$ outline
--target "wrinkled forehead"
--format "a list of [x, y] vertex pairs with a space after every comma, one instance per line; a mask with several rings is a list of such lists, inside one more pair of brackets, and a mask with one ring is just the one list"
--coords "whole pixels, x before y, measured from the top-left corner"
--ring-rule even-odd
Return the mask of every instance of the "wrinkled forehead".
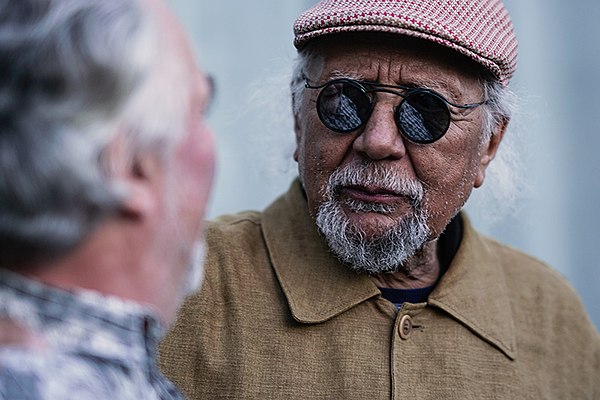
[[461, 54], [436, 44], [420, 39], [391, 34], [365, 33], [346, 33], [316, 39], [311, 45], [310, 51], [314, 53], [316, 68], [312, 68], [320, 81], [337, 77], [347, 77], [384, 83], [425, 86], [454, 86], [461, 87], [480, 86], [486, 72], [478, 64]]

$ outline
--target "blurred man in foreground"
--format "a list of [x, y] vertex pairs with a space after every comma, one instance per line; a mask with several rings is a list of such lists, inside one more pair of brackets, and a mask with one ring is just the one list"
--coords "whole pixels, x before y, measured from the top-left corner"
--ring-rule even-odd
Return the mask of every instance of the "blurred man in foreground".
[[500, 0], [324, 0], [298, 18], [295, 25], [295, 44], [300, 53], [292, 84], [298, 178], [287, 193], [262, 212], [248, 212], [218, 219], [209, 226], [206, 278], [202, 291], [189, 298], [162, 349], [161, 367], [194, 399], [497, 399], [600, 399], [600, 338], [575, 293], [562, 278], [543, 263], [477, 233], [461, 210], [474, 188], [482, 186], [511, 116], [509, 83], [516, 67], [517, 41], [507, 12]]
[[161, 0], [7, 0], [0, 3], [0, 231], [0, 399], [176, 399], [182, 396], [155, 366], [155, 347], [184, 296], [202, 281], [203, 216], [213, 176], [213, 138], [203, 119], [213, 88], [197, 66], [182, 28]]

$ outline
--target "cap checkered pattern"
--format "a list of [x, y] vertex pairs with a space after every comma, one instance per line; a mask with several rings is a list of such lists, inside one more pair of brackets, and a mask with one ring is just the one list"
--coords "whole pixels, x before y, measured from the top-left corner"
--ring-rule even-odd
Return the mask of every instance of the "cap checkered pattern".
[[364, 31], [393, 33], [426, 39], [454, 50], [476, 61], [489, 71], [504, 84], [508, 84], [516, 69], [517, 49], [517, 41], [508, 12], [500, 0], [323, 0], [300, 16], [294, 24], [295, 45], [299, 50], [308, 42], [314, 38], [335, 33]]

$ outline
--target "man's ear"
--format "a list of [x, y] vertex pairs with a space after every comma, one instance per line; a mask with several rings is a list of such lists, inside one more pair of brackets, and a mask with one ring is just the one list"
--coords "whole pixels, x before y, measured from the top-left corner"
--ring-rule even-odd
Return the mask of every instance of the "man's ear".
[[484, 147], [482, 151], [480, 161], [478, 167], [477, 175], [474, 183], [474, 187], [478, 188], [482, 186], [485, 179], [487, 169], [492, 160], [494, 159], [508, 125], [509, 120], [504, 120], [503, 122], [493, 133], [487, 143]]
[[299, 159], [299, 151], [300, 135], [301, 137], [300, 130], [299, 117], [297, 112], [295, 110], [295, 99], [292, 100], [292, 104], [294, 119], [294, 129], [296, 141], [296, 146], [293, 154], [293, 158], [297, 163]]
[[156, 205], [157, 180], [160, 172], [158, 156], [150, 152], [138, 153], [133, 151], [133, 147], [124, 135], [116, 135], [115, 139], [110, 143], [104, 154], [109, 179], [114, 183], [121, 195], [122, 201], [120, 211], [121, 215], [126, 218], [139, 219], [153, 212]]
[[152, 213], [156, 206], [156, 190], [155, 181], [156, 167], [153, 160], [148, 160], [147, 156], [135, 157], [119, 179], [124, 188], [125, 195], [121, 207], [121, 212], [124, 217], [135, 219], [142, 219]]

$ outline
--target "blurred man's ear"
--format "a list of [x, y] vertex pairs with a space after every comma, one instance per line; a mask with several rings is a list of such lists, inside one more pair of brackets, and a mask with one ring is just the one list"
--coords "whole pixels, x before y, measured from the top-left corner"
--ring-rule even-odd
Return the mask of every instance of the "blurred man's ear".
[[117, 135], [108, 147], [105, 155], [108, 168], [109, 179], [113, 181], [122, 195], [121, 213], [123, 217], [138, 219], [150, 214], [156, 206], [157, 182], [161, 179], [163, 174], [160, 157], [155, 153], [150, 151], [142, 153], [133, 151], [133, 147], [124, 135]]

